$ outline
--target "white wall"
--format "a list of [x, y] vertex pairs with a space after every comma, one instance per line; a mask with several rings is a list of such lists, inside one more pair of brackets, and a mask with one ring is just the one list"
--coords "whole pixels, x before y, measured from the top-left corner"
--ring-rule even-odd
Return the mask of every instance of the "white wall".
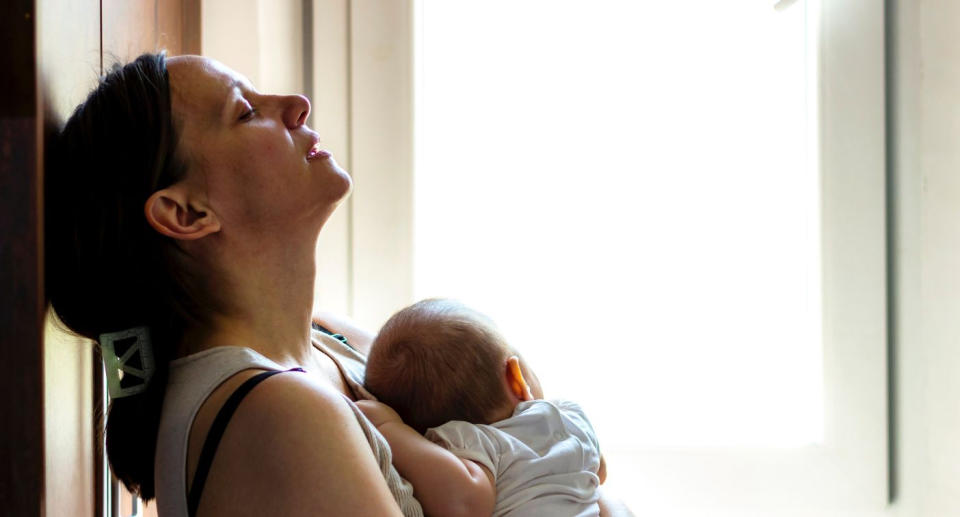
[[955, 35], [960, 31], [960, 3], [953, 0], [897, 0], [889, 2], [891, 47], [888, 109], [891, 117], [890, 138], [894, 224], [894, 342], [895, 370], [897, 494], [894, 513], [903, 517], [934, 517], [960, 515], [960, 345], [960, 131], [960, 42]]

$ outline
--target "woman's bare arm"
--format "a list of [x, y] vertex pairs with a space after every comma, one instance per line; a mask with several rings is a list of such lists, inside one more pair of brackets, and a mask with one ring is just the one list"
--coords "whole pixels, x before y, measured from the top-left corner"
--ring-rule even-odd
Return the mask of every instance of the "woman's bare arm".
[[289, 373], [270, 378], [253, 390], [242, 403], [228, 425], [215, 457], [198, 511], [199, 517], [283, 515], [290, 516], [342, 515], [367, 515], [402, 516], [400, 509], [392, 497], [356, 418], [341, 394], [330, 387], [313, 381], [305, 374]]
[[368, 354], [371, 345], [376, 335], [361, 328], [354, 322], [348, 318], [330, 313], [326, 312], [317, 312], [312, 316], [312, 321], [335, 333], [338, 333], [346, 337], [349, 344], [364, 355]]

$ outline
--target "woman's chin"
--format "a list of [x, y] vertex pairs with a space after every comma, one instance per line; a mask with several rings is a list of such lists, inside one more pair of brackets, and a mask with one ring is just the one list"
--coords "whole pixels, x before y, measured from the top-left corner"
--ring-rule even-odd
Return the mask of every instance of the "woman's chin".
[[333, 169], [338, 175], [341, 182], [339, 190], [339, 195], [337, 199], [338, 203], [342, 201], [352, 193], [353, 185], [352, 177], [346, 171], [341, 168], [333, 161]]
[[323, 211], [328, 218], [343, 203], [352, 192], [353, 186], [352, 179], [345, 173], [339, 177], [340, 181], [330, 181], [323, 189], [324, 204], [327, 208]]

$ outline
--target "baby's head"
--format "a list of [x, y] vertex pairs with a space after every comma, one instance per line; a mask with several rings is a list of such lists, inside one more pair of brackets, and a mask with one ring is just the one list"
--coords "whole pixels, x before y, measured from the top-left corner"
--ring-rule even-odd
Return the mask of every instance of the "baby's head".
[[[374, 395], [397, 411], [406, 423], [421, 433], [451, 420], [461, 420], [473, 423], [490, 423], [510, 416], [519, 401], [541, 396], [536, 380], [488, 319], [483, 315], [455, 301], [443, 299], [427, 299], [414, 304], [394, 314], [381, 329], [371, 348], [366, 369], [365, 386]], [[529, 386], [523, 375], [533, 382]]]

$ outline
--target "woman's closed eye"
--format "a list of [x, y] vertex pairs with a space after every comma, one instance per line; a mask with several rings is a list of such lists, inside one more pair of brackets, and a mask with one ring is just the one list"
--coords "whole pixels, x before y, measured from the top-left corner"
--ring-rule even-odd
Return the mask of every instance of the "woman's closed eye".
[[241, 115], [238, 120], [244, 122], [251, 120], [257, 112], [256, 108], [251, 107], [245, 111]]

